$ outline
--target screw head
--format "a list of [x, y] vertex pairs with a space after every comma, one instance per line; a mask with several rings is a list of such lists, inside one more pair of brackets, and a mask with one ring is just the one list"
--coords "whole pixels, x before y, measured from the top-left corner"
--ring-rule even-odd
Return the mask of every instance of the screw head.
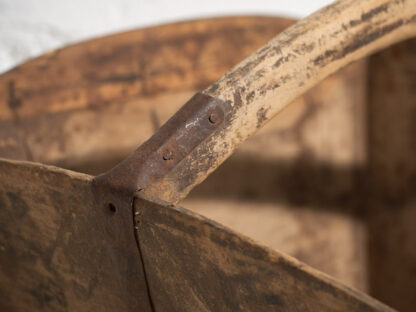
[[172, 159], [173, 154], [171, 150], [166, 150], [163, 155], [163, 159], [165, 160], [169, 160]]
[[210, 123], [214, 124], [218, 122], [219, 120], [219, 114], [216, 112], [212, 112], [209, 116], [209, 118], [208, 118], [210, 122]]

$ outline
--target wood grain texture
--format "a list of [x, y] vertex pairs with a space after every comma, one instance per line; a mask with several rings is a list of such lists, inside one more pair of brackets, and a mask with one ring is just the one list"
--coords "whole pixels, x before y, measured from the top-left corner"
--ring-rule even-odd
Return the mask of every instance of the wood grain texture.
[[256, 243], [229, 230], [216, 223], [182, 208], [165, 206], [161, 202], [154, 203], [136, 198], [134, 206], [139, 215], [136, 220], [139, 242], [148, 279], [151, 297], [156, 311], [393, 311], [379, 302], [343, 285], [299, 262], [285, 255], [261, 246]]
[[[289, 255], [319, 271], [326, 274], [348, 286], [370, 295], [379, 300], [381, 300], [371, 292], [371, 286], [368, 276], [368, 239], [366, 222], [362, 219], [350, 215], [337, 212], [338, 207], [314, 208], [311, 201], [301, 206], [273, 201], [250, 201], [236, 197], [226, 198], [213, 196], [209, 199], [205, 197], [195, 197], [185, 200], [181, 205], [197, 213], [216, 221], [269, 247]], [[379, 272], [380, 280], [384, 282], [382, 278]]]
[[369, 191], [370, 205], [368, 220], [369, 238], [369, 271], [370, 291], [382, 301], [395, 307], [401, 311], [415, 311], [416, 305], [416, 147], [416, 39], [412, 39], [377, 54], [370, 61], [370, 84], [368, 125], [370, 153], [369, 158], [369, 172], [371, 176], [371, 186]]
[[410, 37], [416, 35], [416, 2], [412, 0], [403, 1], [389, 0], [346, 0], [338, 1], [295, 24], [246, 59], [203, 92], [223, 101], [232, 108], [226, 125], [197, 148], [178, 166], [156, 184], [150, 187], [143, 193], [150, 198], [158, 197], [169, 202], [176, 202], [185, 197], [194, 186], [201, 182], [227, 158], [237, 146], [255, 132], [271, 118], [297, 97], [337, 70], [353, 61], [366, 56], [382, 48]]
[[0, 159], [0, 311], [151, 311], [141, 264], [133, 231], [130, 211], [118, 211], [114, 213], [96, 208], [91, 190], [91, 176], [33, 163], [8, 161]]
[[195, 92], [206, 87], [256, 49], [293, 23], [293, 20], [269, 17], [227, 17], [177, 23], [136, 30], [92, 40], [63, 48], [46, 54], [28, 62], [0, 76], [0, 125], [10, 124], [10, 132], [18, 132], [18, 136], [12, 137], [5, 131], [0, 132], [0, 156], [36, 161], [68, 168], [79, 168], [90, 173], [102, 173], [96, 162], [107, 163], [106, 170], [121, 160], [149, 137]]

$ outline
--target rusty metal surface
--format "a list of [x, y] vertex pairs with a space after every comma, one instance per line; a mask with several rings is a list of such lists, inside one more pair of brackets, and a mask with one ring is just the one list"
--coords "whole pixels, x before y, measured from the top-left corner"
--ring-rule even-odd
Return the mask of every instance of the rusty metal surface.
[[[144, 193], [147, 187], [165, 175], [175, 167], [186, 156], [197, 146], [214, 132], [223, 122], [225, 116], [226, 104], [202, 93], [197, 93], [161, 128], [147, 141], [128, 157], [118, 165], [106, 173], [98, 176], [94, 180], [95, 189], [99, 192], [107, 195], [112, 198], [106, 199], [109, 201], [115, 200], [120, 202], [120, 196], [127, 199], [127, 201], [131, 201], [134, 193], [139, 192]], [[111, 192], [105, 192], [105, 189], [111, 189]]]

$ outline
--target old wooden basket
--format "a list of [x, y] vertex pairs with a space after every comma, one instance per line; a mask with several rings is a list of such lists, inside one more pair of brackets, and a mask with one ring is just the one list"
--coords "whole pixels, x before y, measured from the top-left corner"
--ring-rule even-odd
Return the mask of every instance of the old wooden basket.
[[[0, 76], [0, 190], [0, 311], [392, 311], [387, 305], [402, 311], [416, 311], [416, 43], [411, 37], [416, 34], [416, 1], [347, 0], [338, 2], [297, 23], [288, 19], [268, 17], [236, 17], [207, 19], [171, 24], [127, 32], [69, 46], [33, 59]], [[231, 157], [218, 169], [214, 170], [235, 150]], [[255, 53], [237, 66], [235, 65], [257, 49]], [[232, 71], [213, 83], [234, 66]]]

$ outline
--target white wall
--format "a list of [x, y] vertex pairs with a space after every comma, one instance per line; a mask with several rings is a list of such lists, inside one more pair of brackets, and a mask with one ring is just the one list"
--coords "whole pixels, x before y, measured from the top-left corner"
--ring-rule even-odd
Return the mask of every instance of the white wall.
[[332, 1], [328, 0], [208, 0], [201, 1], [179, 0], [58, 0], [0, 0], [0, 72], [4, 72], [19, 63], [29, 58], [70, 43], [98, 36], [130, 29], [174, 21], [211, 16], [249, 14], [273, 15], [288, 16], [300, 18], [309, 14]]

